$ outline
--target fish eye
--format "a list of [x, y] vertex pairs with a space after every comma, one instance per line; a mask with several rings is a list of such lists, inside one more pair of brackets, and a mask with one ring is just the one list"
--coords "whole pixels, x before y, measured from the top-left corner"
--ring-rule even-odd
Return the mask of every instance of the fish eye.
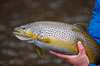
[[28, 27], [24, 26], [20, 27], [24, 30], [29, 28]]
[[23, 27], [23, 29], [26, 29], [26, 27]]
[[27, 27], [22, 27], [23, 30], [27, 29], [25, 28]]

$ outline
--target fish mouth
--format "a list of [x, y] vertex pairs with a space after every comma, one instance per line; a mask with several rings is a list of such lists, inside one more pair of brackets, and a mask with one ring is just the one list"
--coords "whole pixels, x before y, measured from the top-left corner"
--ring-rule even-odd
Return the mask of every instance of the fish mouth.
[[25, 36], [22, 34], [26, 33], [21, 29], [14, 29], [14, 30], [13, 34], [18, 35]]
[[20, 29], [16, 29], [18, 28], [14, 29], [14, 32], [13, 33], [18, 39], [23, 40], [30, 40], [30, 37], [26, 34], [24, 30]]

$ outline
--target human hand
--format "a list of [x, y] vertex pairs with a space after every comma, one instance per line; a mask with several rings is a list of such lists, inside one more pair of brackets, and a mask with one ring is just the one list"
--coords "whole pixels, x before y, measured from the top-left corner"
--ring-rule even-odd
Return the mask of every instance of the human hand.
[[58, 53], [53, 51], [49, 51], [50, 53], [54, 55], [64, 59], [68, 62], [72, 64], [74, 66], [88, 66], [89, 65], [89, 61], [87, 56], [86, 56], [84, 47], [81, 42], [82, 41], [78, 41], [77, 46], [79, 51], [78, 55], [66, 55]]

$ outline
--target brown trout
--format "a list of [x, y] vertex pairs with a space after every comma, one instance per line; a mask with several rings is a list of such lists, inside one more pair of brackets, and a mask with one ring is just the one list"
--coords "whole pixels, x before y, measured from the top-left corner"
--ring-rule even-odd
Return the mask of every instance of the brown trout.
[[100, 47], [94, 39], [90, 36], [88, 36], [90, 35], [79, 28], [73, 25], [64, 23], [57, 22], [47, 21], [38, 21], [40, 22], [36, 22], [29, 24], [25, 25], [15, 28], [15, 29], [14, 33], [17, 38], [21, 40], [27, 41], [28, 43], [32, 43], [36, 48], [36, 49], [40, 56], [43, 56], [44, 55], [44, 51], [42, 50], [50, 50], [61, 53], [65, 54], [74, 55], [78, 54], [77, 43], [79, 41], [81, 41], [85, 48], [85, 51], [89, 59], [90, 63], [93, 63], [98, 64], [100, 60]]

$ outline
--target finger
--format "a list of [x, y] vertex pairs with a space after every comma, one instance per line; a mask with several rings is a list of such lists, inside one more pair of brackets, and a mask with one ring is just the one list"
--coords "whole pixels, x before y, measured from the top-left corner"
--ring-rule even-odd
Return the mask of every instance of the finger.
[[58, 53], [53, 51], [49, 51], [50, 53], [54, 55], [64, 59], [69, 59], [73, 57], [70, 55], [66, 55]]
[[78, 46], [79, 54], [81, 55], [85, 54], [85, 50], [83, 45], [82, 45], [81, 41], [78, 41]]

